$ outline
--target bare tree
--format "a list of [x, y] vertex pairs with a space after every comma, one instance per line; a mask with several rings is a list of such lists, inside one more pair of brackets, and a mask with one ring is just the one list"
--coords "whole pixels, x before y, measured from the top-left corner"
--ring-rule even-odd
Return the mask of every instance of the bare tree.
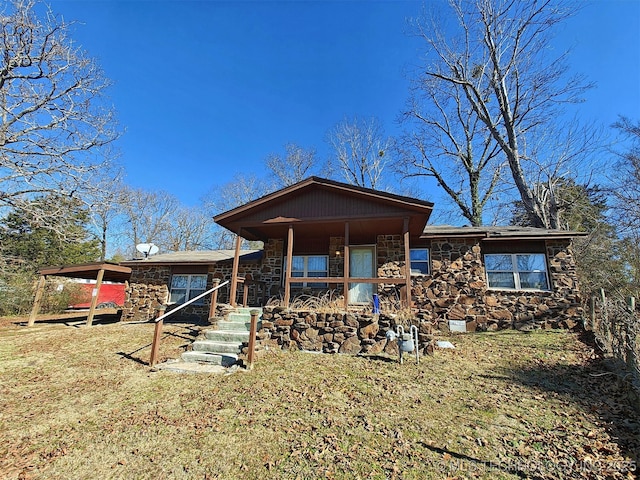
[[618, 153], [619, 159], [611, 173], [609, 194], [612, 206], [611, 212], [621, 238], [619, 256], [625, 264], [625, 272], [630, 288], [629, 295], [638, 295], [640, 291], [640, 121], [635, 122], [628, 118], [622, 116], [614, 125], [626, 141], [624, 144], [626, 149], [624, 152]]
[[614, 168], [610, 180], [610, 194], [614, 207], [612, 211], [621, 234], [636, 239], [640, 239], [640, 120], [635, 123], [630, 118], [622, 117], [613, 125], [625, 138], [629, 142], [627, 150], [618, 154], [619, 159]]
[[274, 180], [276, 189], [292, 185], [306, 178], [316, 165], [316, 153], [315, 149], [305, 149], [293, 143], [289, 143], [285, 145], [285, 158], [278, 154], [271, 154], [265, 159], [265, 164]]
[[88, 195], [84, 196], [83, 199], [88, 209], [91, 224], [91, 228], [94, 232], [95, 236], [99, 239], [101, 252], [100, 261], [106, 260], [108, 253], [114, 251], [120, 246], [119, 241], [124, 235], [124, 228], [121, 228], [122, 212], [122, 207], [119, 202], [119, 195], [114, 195], [114, 192], [120, 192], [125, 188], [122, 182], [121, 171], [116, 176], [112, 171], [105, 175], [100, 171], [92, 178], [96, 188]]
[[[556, 176], [566, 175], [567, 170], [558, 165], [557, 151], [542, 148], [540, 137], [557, 138], [561, 128], [556, 119], [564, 114], [563, 105], [580, 101], [580, 95], [589, 87], [580, 76], [569, 77], [565, 53], [553, 58], [548, 56], [551, 50], [550, 39], [554, 28], [577, 11], [575, 2], [560, 0], [532, 0], [525, 2], [509, 0], [448, 0], [455, 19], [455, 26], [442, 28], [440, 18], [416, 22], [417, 32], [426, 42], [433, 62], [426, 67], [425, 78], [440, 83], [440, 91], [450, 90], [459, 93], [477, 119], [499, 148], [507, 163], [512, 179], [526, 210], [531, 214], [536, 226], [554, 228], [560, 227], [555, 194]], [[577, 151], [567, 152], [566, 157], [575, 159], [578, 154], [587, 155], [591, 149], [579, 147]], [[533, 171], [540, 178], [530, 178]]]
[[212, 231], [215, 225], [211, 217], [203, 213], [202, 209], [183, 207], [173, 212], [171, 226], [166, 232], [166, 245], [168, 250], [173, 251], [183, 251], [209, 249], [212, 244]]
[[[371, 188], [380, 188], [384, 183], [383, 173], [390, 160], [390, 156], [393, 145], [393, 138], [385, 136], [383, 127], [377, 118], [363, 119], [356, 117], [352, 119], [346, 118], [331, 129], [328, 134], [328, 142], [333, 149], [333, 161], [337, 162], [337, 167], [342, 173], [346, 181], [351, 184]], [[386, 173], [391, 173], [388, 168]]]
[[[271, 190], [268, 185], [254, 174], [243, 175], [237, 174], [232, 181], [225, 184], [213, 187], [203, 200], [203, 207], [207, 213], [212, 217], [219, 214], [249, 202], [265, 195]], [[234, 244], [234, 234], [218, 226], [214, 232], [214, 237], [212, 242], [215, 248], [233, 248]]]
[[107, 167], [105, 148], [119, 136], [115, 128], [114, 114], [103, 95], [109, 83], [93, 59], [74, 44], [68, 35], [69, 25], [43, 6], [45, 13], [41, 19], [35, 12], [40, 5], [34, 0], [14, 0], [4, 3], [0, 16], [0, 206], [27, 207], [34, 196], [52, 193], [77, 197], [91, 187], [91, 177], [94, 172]]
[[162, 191], [154, 192], [124, 186], [117, 194], [118, 202], [120, 206], [120, 214], [123, 218], [126, 226], [125, 230], [128, 246], [127, 254], [136, 255], [135, 246], [140, 243], [153, 243], [165, 251], [170, 250], [171, 245], [168, 239], [168, 233], [172, 228], [173, 214], [181, 207], [177, 198], [170, 194]]
[[110, 198], [105, 196], [98, 200], [97, 197], [92, 205], [90, 213], [91, 222], [96, 232], [97, 237], [100, 242], [100, 260], [105, 262], [107, 255], [109, 233], [111, 233], [111, 227], [114, 221], [117, 217], [119, 213], [118, 209], [118, 205], [113, 202], [112, 203]]
[[433, 77], [421, 75], [412, 81], [412, 94], [402, 118], [403, 122], [408, 128], [399, 142], [400, 160], [396, 165], [396, 170], [404, 177], [433, 177], [466, 219], [474, 226], [482, 225], [484, 209], [496, 192], [503, 168], [500, 158], [501, 151], [485, 125], [480, 121], [467, 100], [462, 88], [457, 85], [447, 86]]

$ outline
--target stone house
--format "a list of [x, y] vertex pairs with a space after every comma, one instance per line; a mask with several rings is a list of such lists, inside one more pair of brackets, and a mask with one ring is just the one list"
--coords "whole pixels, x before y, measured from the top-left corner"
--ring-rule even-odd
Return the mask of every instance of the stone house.
[[[386, 307], [393, 306], [396, 315], [404, 311], [426, 332], [433, 329], [470, 331], [509, 328], [574, 327], [582, 314], [571, 240], [580, 232], [514, 227], [460, 227], [427, 225], [433, 206], [431, 202], [355, 186], [316, 177], [312, 177], [214, 217], [217, 223], [237, 235], [236, 250], [208, 252], [178, 252], [123, 263], [132, 268], [129, 299], [124, 312], [124, 319], [148, 317], [157, 305], [166, 302], [173, 304], [195, 296], [210, 287], [215, 279], [230, 280], [230, 286], [220, 293], [219, 301], [236, 304], [240, 293], [247, 291], [250, 306], [261, 306], [267, 298], [279, 297], [279, 308], [266, 310], [263, 319], [273, 336], [308, 347], [309, 336], [332, 334], [330, 341], [315, 341], [313, 349], [339, 351], [343, 342], [354, 336], [373, 345], [377, 332], [361, 333], [372, 321], [371, 313], [374, 296]], [[332, 312], [302, 312], [299, 317], [289, 310], [298, 294], [321, 295], [327, 292], [337, 299]], [[201, 304], [186, 310], [188, 315], [207, 319], [208, 305], [205, 299]], [[246, 251], [241, 249], [242, 239], [263, 242], [263, 250]], [[335, 340], [336, 315], [340, 316], [346, 334]], [[349, 327], [346, 317], [355, 314], [363, 316]]]
[[[158, 308], [164, 306], [171, 308], [212, 288], [214, 281], [228, 279], [231, 275], [235, 250], [216, 250], [214, 251], [183, 251], [155, 255], [142, 260], [133, 260], [121, 262], [122, 264], [130, 267], [132, 271], [122, 315], [124, 321], [149, 319], [155, 316]], [[262, 250], [242, 250], [239, 256], [239, 273], [249, 276], [261, 267]], [[207, 320], [209, 316], [209, 297], [188, 306], [180, 315], [184, 320]], [[229, 302], [228, 288], [221, 290], [220, 301]], [[254, 296], [251, 301], [255, 305], [261, 300]]]

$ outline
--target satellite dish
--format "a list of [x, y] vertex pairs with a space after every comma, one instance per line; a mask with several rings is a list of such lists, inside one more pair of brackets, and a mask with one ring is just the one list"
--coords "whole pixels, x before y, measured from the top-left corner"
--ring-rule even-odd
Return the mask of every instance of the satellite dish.
[[156, 254], [159, 250], [159, 247], [152, 243], [143, 243], [136, 245], [137, 252], [138, 251], [144, 255], [145, 259], [152, 255]]

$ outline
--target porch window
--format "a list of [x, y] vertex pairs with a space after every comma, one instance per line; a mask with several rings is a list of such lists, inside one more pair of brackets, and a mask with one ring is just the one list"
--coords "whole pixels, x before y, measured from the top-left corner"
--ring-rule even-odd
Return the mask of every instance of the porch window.
[[525, 290], [549, 290], [549, 285], [547, 273], [545, 254], [486, 254], [484, 257], [489, 288]]
[[415, 248], [410, 250], [410, 269], [411, 275], [429, 275], [429, 248]]
[[[172, 277], [170, 295], [170, 302], [173, 303], [181, 304], [198, 296], [206, 291], [207, 279], [207, 275], [174, 274]], [[204, 297], [192, 303], [195, 305], [204, 305]]]
[[[328, 256], [324, 255], [294, 255], [292, 258], [292, 277], [324, 278], [328, 276]], [[307, 286], [307, 282], [292, 282], [290, 286], [299, 288], [308, 286], [312, 288], [327, 288], [327, 283], [309, 283]], [[285, 256], [283, 270], [286, 276], [287, 259]]]

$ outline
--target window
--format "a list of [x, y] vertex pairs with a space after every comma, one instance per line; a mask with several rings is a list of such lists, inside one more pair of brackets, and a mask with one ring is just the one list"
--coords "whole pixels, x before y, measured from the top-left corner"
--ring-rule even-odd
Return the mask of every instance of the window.
[[414, 249], [410, 249], [410, 267], [411, 275], [429, 275], [429, 250], [426, 248], [416, 248]]
[[[181, 304], [198, 296], [206, 291], [207, 279], [207, 275], [174, 274], [171, 281], [170, 302], [173, 303]], [[196, 305], [204, 305], [204, 297], [192, 303]]]
[[486, 254], [484, 257], [487, 274], [489, 288], [520, 289], [549, 290], [549, 285], [547, 275], [546, 261], [544, 254]]
[[[291, 277], [298, 277], [321, 278], [328, 277], [328, 256], [318, 255], [294, 255], [292, 258], [292, 268]], [[326, 288], [328, 283], [309, 283], [308, 287], [317, 288]], [[290, 286], [297, 287], [307, 287], [307, 282], [292, 282]], [[283, 270], [286, 276], [287, 260], [285, 256]]]

